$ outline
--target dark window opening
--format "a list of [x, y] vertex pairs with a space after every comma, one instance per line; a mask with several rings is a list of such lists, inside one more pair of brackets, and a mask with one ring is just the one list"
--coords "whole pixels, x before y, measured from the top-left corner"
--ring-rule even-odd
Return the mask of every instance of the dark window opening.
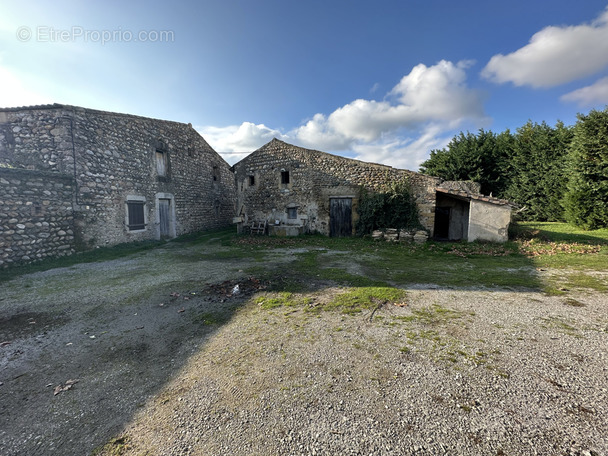
[[281, 184], [289, 184], [290, 182], [290, 175], [289, 171], [281, 171]]
[[218, 166], [213, 166], [213, 180], [214, 182], [218, 182], [220, 179], [220, 171]]
[[255, 177], [254, 175], [250, 175], [249, 178], [249, 186], [254, 186], [255, 184]]
[[31, 208], [31, 215], [34, 216], [39, 216], [43, 215], [43, 208], [41, 204], [37, 202], [34, 202]]
[[145, 223], [144, 210], [145, 202], [141, 201], [127, 201], [128, 219], [128, 224], [127, 224], [129, 231], [141, 230], [145, 230]]
[[288, 208], [287, 211], [288, 215], [288, 219], [297, 219], [297, 208], [293, 207], [295, 208]]

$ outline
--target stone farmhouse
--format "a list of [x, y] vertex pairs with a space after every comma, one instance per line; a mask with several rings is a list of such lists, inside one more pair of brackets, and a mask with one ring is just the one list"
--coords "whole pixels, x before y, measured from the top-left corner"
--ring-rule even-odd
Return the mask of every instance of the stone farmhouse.
[[150, 239], [170, 238], [189, 232], [225, 226], [231, 223], [235, 204], [234, 177], [229, 166], [189, 124], [179, 123], [55, 104], [51, 105], [0, 110], [0, 266], [63, 255], [100, 246]]
[[407, 182], [417, 203], [421, 225], [433, 237], [449, 240], [484, 240], [502, 242], [507, 240], [511, 209], [510, 202], [479, 195], [479, 185], [469, 182], [443, 182], [438, 178], [388, 166], [363, 162], [296, 146], [274, 139], [233, 166], [237, 188], [237, 216], [234, 220], [242, 227], [265, 221], [269, 233], [279, 235], [294, 235], [311, 232], [317, 232], [331, 236], [348, 236], [354, 234], [358, 218], [357, 209], [362, 188], [374, 192], [380, 192], [393, 182]]
[[0, 109], [0, 267], [68, 254], [97, 247], [142, 240], [172, 238], [186, 233], [236, 224], [241, 228], [255, 222], [262, 224], [264, 233], [283, 235], [317, 232], [332, 236], [354, 235], [361, 190], [380, 191], [392, 182], [408, 181], [419, 208], [421, 224], [430, 235], [445, 239], [505, 241], [512, 208], [508, 202], [479, 195], [477, 188], [387, 166], [359, 161], [299, 147], [274, 139], [231, 168], [189, 124], [57, 104], [40, 106]]

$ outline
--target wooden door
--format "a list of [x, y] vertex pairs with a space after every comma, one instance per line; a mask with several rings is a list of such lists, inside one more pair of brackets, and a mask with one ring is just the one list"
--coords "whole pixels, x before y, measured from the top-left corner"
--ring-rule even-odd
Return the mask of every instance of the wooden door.
[[330, 198], [330, 236], [336, 237], [352, 236], [352, 198]]
[[160, 238], [162, 239], [171, 237], [171, 222], [170, 199], [159, 199], [159, 216], [160, 234]]

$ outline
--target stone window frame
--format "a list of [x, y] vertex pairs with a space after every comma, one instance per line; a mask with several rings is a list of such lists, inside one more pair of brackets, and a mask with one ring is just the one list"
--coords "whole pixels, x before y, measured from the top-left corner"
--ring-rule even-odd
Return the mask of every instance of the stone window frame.
[[[127, 233], [139, 233], [147, 231], [148, 227], [148, 218], [147, 201], [146, 197], [137, 195], [127, 195], [125, 202], [125, 226]], [[129, 215], [130, 215], [130, 206], [136, 207], [137, 206], [142, 208], [143, 214], [143, 228], [137, 229], [131, 229], [132, 226]], [[141, 226], [141, 224], [137, 224], [136, 226]]]
[[299, 208], [295, 207], [288, 207], [287, 210], [287, 218], [290, 220], [295, 220], [298, 218], [297, 209]]

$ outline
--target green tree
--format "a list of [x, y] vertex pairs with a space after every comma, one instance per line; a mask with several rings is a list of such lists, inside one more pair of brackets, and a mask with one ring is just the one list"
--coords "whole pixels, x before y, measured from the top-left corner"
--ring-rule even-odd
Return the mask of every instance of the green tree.
[[579, 114], [577, 123], [574, 128], [574, 136], [570, 150], [568, 165], [569, 179], [564, 200], [565, 214], [568, 222], [586, 229], [594, 229], [608, 226], [608, 106], [602, 111], [593, 110], [587, 115]]
[[421, 164], [421, 172], [428, 175], [432, 175], [447, 180], [472, 180], [481, 184], [481, 192], [485, 194], [492, 194], [496, 196], [502, 196], [509, 183], [509, 161], [512, 151], [513, 138], [508, 130], [498, 135], [492, 132], [481, 129], [477, 134], [462, 132], [454, 138], [445, 149], [431, 151], [430, 158]]
[[571, 127], [566, 127], [561, 121], [553, 128], [544, 122], [540, 124], [530, 121], [518, 129], [514, 137], [513, 149], [509, 168], [510, 178], [510, 183], [504, 195], [508, 199], [526, 209], [520, 213], [525, 220], [550, 221], [556, 221], [563, 220], [563, 212], [562, 201], [566, 188], [567, 179], [566, 170], [566, 158], [573, 134]]

